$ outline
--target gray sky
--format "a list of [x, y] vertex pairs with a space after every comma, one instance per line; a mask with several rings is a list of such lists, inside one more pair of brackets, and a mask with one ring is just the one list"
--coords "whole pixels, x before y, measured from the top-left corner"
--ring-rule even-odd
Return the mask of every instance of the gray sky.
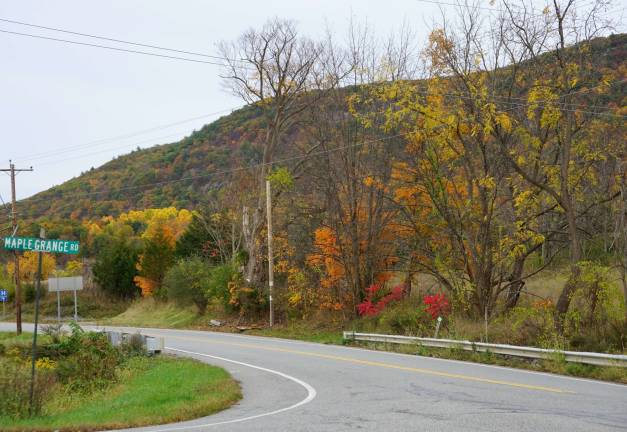
[[[0, 33], [0, 52], [2, 60], [0, 87], [0, 165], [8, 168], [8, 159], [13, 159], [17, 167], [34, 166], [35, 172], [19, 174], [17, 181], [17, 198], [23, 198], [63, 182], [134, 148], [175, 141], [215, 119], [215, 115], [124, 139], [109, 139], [241, 106], [242, 102], [221, 89], [218, 66], [179, 61], [79, 46]], [[114, 38], [191, 51], [216, 54], [215, 44], [219, 41], [233, 39], [249, 27], [258, 27], [273, 16], [296, 20], [302, 33], [314, 37], [321, 34], [327, 23], [338, 34], [345, 32], [351, 13], [357, 20], [367, 20], [381, 37], [385, 37], [405, 18], [423, 41], [427, 33], [427, 23], [440, 13], [437, 5], [411, 0], [321, 0], [317, 1], [291, 0], [260, 1], [238, 0], [216, 2], [197, 0], [111, 0], [99, 2], [80, 0], [5, 0], [0, 3], [0, 18], [20, 21]], [[0, 22], [0, 29], [123, 47], [132, 47]], [[10, 185], [8, 175], [0, 177], [0, 195], [5, 202], [10, 199]]]

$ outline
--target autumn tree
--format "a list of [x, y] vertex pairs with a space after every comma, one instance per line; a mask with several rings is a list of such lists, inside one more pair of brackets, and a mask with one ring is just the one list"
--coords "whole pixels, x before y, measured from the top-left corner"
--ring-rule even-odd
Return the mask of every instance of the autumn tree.
[[140, 288], [143, 296], [147, 297], [152, 295], [159, 294], [163, 281], [168, 269], [174, 264], [175, 260], [174, 254], [175, 240], [173, 233], [167, 226], [159, 225], [153, 231], [151, 235], [145, 239], [143, 249], [137, 264], [138, 275], [134, 279], [136, 283]]
[[[368, 85], [378, 81], [393, 81], [411, 78], [414, 67], [411, 60], [412, 34], [405, 28], [379, 46], [367, 27], [354, 24], [349, 30], [347, 48], [337, 44], [329, 35], [323, 64], [329, 75], [336, 77], [340, 84], [358, 86], [349, 89], [338, 86], [328, 90], [324, 105], [308, 112], [308, 139], [302, 150], [308, 149], [312, 157], [303, 165], [309, 191], [313, 195], [311, 201], [319, 204], [310, 206], [309, 213], [323, 215], [314, 234], [314, 249], [309, 257], [309, 264], [316, 266], [323, 272], [321, 283], [329, 298], [325, 303], [331, 306], [346, 307], [352, 314], [365, 294], [365, 288], [375, 282], [382, 283], [386, 281], [396, 262], [397, 233], [395, 222], [396, 211], [386, 198], [387, 187], [392, 171], [392, 158], [388, 155], [399, 150], [402, 141], [397, 137], [390, 137], [377, 128], [366, 127], [355, 117], [346, 115], [352, 101], [368, 94]], [[369, 125], [380, 123], [385, 116], [376, 113], [369, 120]]]
[[[39, 253], [34, 251], [26, 251], [19, 258], [19, 268], [21, 280], [31, 283], [35, 283], [38, 270], [38, 261]], [[42, 253], [42, 267], [41, 280], [46, 280], [56, 267], [56, 259], [54, 255], [49, 253]], [[10, 260], [7, 264], [7, 274], [14, 274], [14, 262]]]
[[185, 231], [178, 239], [176, 243], [175, 252], [178, 257], [200, 256], [214, 263], [225, 263], [232, 262], [240, 251], [241, 237], [240, 225], [234, 212], [230, 210], [212, 210], [208, 205], [194, 212], [191, 222]]
[[[594, 38], [607, 31], [607, 22], [601, 13], [608, 2], [596, 1], [584, 10], [576, 7], [574, 0], [555, 1], [540, 14], [506, 1], [502, 3], [505, 9], [499, 20], [499, 33], [493, 38], [508, 65], [498, 76], [499, 82], [508, 83], [502, 87], [503, 95], [500, 99], [493, 97], [496, 105], [511, 112], [510, 128], [499, 128], [496, 133], [502, 153], [513, 170], [526, 185], [529, 194], [540, 194], [549, 207], [556, 207], [563, 215], [563, 225], [558, 228], [566, 230], [570, 263], [570, 277], [563, 288], [556, 305], [558, 315], [563, 316], [568, 309], [571, 297], [578, 284], [580, 269], [579, 262], [584, 259], [582, 244], [581, 219], [595, 206], [616, 196], [616, 191], [595, 187], [600, 173], [599, 168], [606, 161], [615, 159], [619, 143], [606, 142], [597, 138], [595, 130], [614, 114], [598, 111], [604, 97], [610, 90], [612, 83], [625, 78], [593, 61]], [[495, 56], [495, 48], [490, 53]]]
[[260, 243], [260, 232], [264, 219], [265, 183], [268, 172], [279, 146], [287, 131], [295, 124], [300, 114], [317, 99], [312, 95], [306, 95], [318, 78], [316, 69], [320, 48], [318, 44], [299, 35], [294, 22], [272, 18], [260, 30], [250, 29], [234, 42], [221, 42], [219, 49], [227, 64], [222, 75], [228, 88], [247, 103], [256, 104], [264, 108], [265, 124], [261, 140], [262, 154], [262, 164], [256, 175], [256, 185], [252, 193], [252, 215], [245, 208], [243, 232], [245, 249], [249, 255], [245, 270], [245, 279], [255, 286], [261, 281], [262, 273]]

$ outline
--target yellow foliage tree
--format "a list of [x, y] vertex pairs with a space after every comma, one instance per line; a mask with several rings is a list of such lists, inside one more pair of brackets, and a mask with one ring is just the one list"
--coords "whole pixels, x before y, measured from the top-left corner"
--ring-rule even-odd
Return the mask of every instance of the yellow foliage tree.
[[[35, 282], [38, 268], [38, 252], [31, 251], [27, 251], [19, 258], [20, 276], [21, 280], [31, 283]], [[43, 280], [47, 279], [54, 270], [56, 266], [56, 260], [54, 254], [44, 253], [42, 255], [42, 270], [41, 279]], [[7, 274], [14, 274], [14, 262], [10, 261], [7, 265]]]

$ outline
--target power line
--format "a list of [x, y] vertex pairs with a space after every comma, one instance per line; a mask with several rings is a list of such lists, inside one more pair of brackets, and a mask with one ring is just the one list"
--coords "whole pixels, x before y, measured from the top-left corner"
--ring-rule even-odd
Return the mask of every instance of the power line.
[[8, 203], [6, 203], [2, 197], [1, 193], [0, 195], [0, 200], [2, 203], [2, 207], [6, 207], [8, 213], [7, 215], [9, 220], [11, 220], [12, 217], [10, 208], [9, 207]]
[[[184, 181], [193, 180], [210, 177], [210, 176], [238, 172], [256, 168], [266, 165], [300, 160], [348, 148], [360, 146], [370, 143], [388, 140], [409, 134], [410, 133], [402, 133], [393, 136], [367, 141], [346, 146], [342, 146], [302, 156], [297, 156], [274, 161], [267, 163], [263, 163], [227, 170], [218, 171], [211, 173], [171, 180], [165, 180], [163, 181], [132, 186], [110, 190], [89, 192], [81, 195], [74, 195], [74, 198], [78, 199], [100, 194], [140, 189], [146, 187], [153, 187], [176, 183]], [[418, 91], [424, 96], [449, 96], [463, 99], [474, 100], [477, 98], [458, 94], [446, 93], [431, 93], [427, 91]], [[566, 111], [587, 113], [593, 115], [605, 115], [620, 118], [625, 118], [625, 115], [617, 115], [609, 113], [602, 113], [578, 110], [561, 109]], [[525, 103], [505, 102], [498, 102], [510, 106], [509, 110], [519, 107], [527, 107], [530, 105]], [[38, 199], [27, 199], [24, 201], [36, 202], [46, 200], [46, 198]], [[539, 108], [546, 105], [538, 104]]]
[[[410, 134], [413, 132], [403, 132], [395, 135], [332, 148], [310, 153], [300, 156], [295, 156], [281, 159], [270, 162], [263, 162], [243, 167], [226, 170], [220, 170], [209, 173], [175, 179], [149, 183], [101, 191], [96, 191], [73, 195], [73, 199], [81, 199], [100, 194], [119, 192], [141, 189], [146, 187], [150, 188], [192, 180], [206, 178], [217, 175], [229, 174], [256, 169], [265, 166], [301, 160], [326, 154], [345, 149], [358, 147], [377, 142], [386, 141]], [[44, 201], [49, 201], [49, 198], [43, 198], [36, 199], [31, 199], [27, 198], [22, 201], [30, 203]], [[62, 197], [66, 194], [55, 195], [55, 198]]]
[[220, 63], [209, 61], [169, 55], [129, 49], [102, 45], [56, 38], [51, 37], [11, 31], [0, 29], [0, 32], [8, 34], [53, 41], [65, 43], [98, 48], [124, 52], [164, 58], [197, 63], [201, 63], [219, 66], [228, 66], [224, 63]]
[[[627, 118], [627, 115], [623, 115], [606, 112], [598, 112], [575, 109], [569, 109], [562, 106], [559, 108], [563, 111], [578, 113], [582, 113], [599, 116], [604, 116], [616, 118]], [[418, 93], [424, 96], [449, 96], [455, 98], [470, 100], [476, 100], [477, 96], [451, 93], [434, 93], [423, 90], [417, 90]], [[501, 101], [497, 99], [500, 97], [488, 96], [485, 98], [499, 104], [508, 105], [512, 107], [530, 107], [529, 103]], [[560, 102], [542, 101], [538, 101], [535, 105], [543, 108], [547, 106], [555, 105], [560, 106]]]
[[[458, 2], [458, 3], [444, 1], [438, 0], [416, 0], [417, 2], [434, 4], [437, 5], [458, 7], [465, 8], [470, 11], [475, 10], [484, 10], [494, 12], [509, 13], [509, 9], [503, 9], [499, 8], [475, 5], [469, 5], [465, 3]], [[537, 12], [532, 9], [528, 11], [520, 6], [508, 5], [513, 9], [517, 10], [521, 12], [528, 12], [530, 16], [539, 17], [546, 17], [547, 14]], [[592, 6], [594, 2], [589, 2], [579, 6], [580, 7]]]
[[[77, 194], [73, 195], [74, 200], [86, 198], [103, 194], [107, 194], [137, 190], [146, 190], [161, 186], [222, 175], [251, 170], [265, 166], [308, 159], [308, 158], [315, 157], [345, 149], [359, 147], [371, 143], [385, 141], [401, 137], [412, 133], [411, 131], [390, 136], [332, 148], [311, 153], [301, 156], [297, 156], [266, 162], [251, 165], [227, 170], [221, 170], [199, 175], [184, 177], [178, 179], [168, 180], [107, 190], [89, 192], [82, 194]], [[466, 99], [474, 100], [474, 98], [457, 94], [437, 94], [426, 92], [420, 92], [424, 95], [446, 95]], [[528, 104], [509, 102], [504, 103], [514, 106], [507, 109], [510, 110], [522, 106], [528, 106]], [[49, 198], [42, 198], [36, 199], [25, 199], [25, 201], [32, 203], [34, 202], [47, 201]], [[59, 210], [74, 204], [74, 202], [55, 208]], [[599, 115], [612, 115], [607, 113], [601, 113], [589, 112], [590, 114]], [[581, 110], [570, 110], [564, 109], [565, 111], [582, 112]], [[59, 195], [62, 197], [72, 192]], [[614, 116], [623, 118], [627, 116], [622, 116], [616, 115]]]
[[30, 161], [48, 157], [50, 155], [56, 155], [79, 149], [86, 147], [90, 147], [94, 145], [103, 144], [124, 139], [126, 139], [175, 126], [193, 121], [202, 119], [227, 112], [231, 112], [237, 108], [233, 107], [202, 115], [174, 122], [120, 135], [114, 137], [95, 140], [85, 143], [71, 146], [58, 148], [54, 150], [26, 155], [19, 156], [14, 160], [26, 161]]
[[[470, 5], [463, 3], [457, 3], [435, 0], [416, 0], [417, 2], [434, 4], [437, 5], [446, 6], [461, 7], [465, 8], [469, 10], [484, 10], [494, 12], [509, 12], [505, 9], [501, 9], [492, 7], [481, 6], [475, 5]], [[543, 14], [539, 14], [535, 12], [534, 13], [530, 13], [530, 15], [535, 16], [546, 16]]]
[[245, 62], [244, 60], [234, 59], [228, 59], [224, 57], [202, 53], [178, 49], [168, 48], [160, 46], [123, 40], [109, 37], [100, 36], [63, 29], [18, 21], [4, 18], [0, 18], [0, 21], [19, 25], [42, 29], [59, 32], [102, 40], [149, 48], [178, 53], [204, 57], [220, 60], [227, 60]]
[[[129, 147], [134, 147], [146, 143], [171, 137], [179, 136], [186, 132], [179, 132], [152, 138], [128, 144], [121, 146], [111, 148], [107, 148], [94, 152], [79, 155], [65, 158], [57, 159], [36, 164], [38, 168], [39, 167], [51, 164], [56, 164], [70, 160], [74, 160], [79, 159], [90, 156], [104, 153], [109, 152], [113, 150], [124, 149], [129, 149]], [[47, 157], [52, 157], [55, 155], [51, 155]], [[161, 145], [158, 143], [154, 145]]]

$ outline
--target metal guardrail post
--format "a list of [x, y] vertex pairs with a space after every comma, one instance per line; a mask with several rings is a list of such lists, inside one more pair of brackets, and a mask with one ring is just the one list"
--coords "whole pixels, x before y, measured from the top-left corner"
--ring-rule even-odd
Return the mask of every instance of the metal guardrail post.
[[548, 359], [557, 354], [564, 356], [565, 361], [589, 364], [601, 366], [608, 366], [627, 367], [627, 355], [621, 355], [587, 352], [565, 351], [501, 344], [494, 344], [459, 340], [413, 337], [411, 336], [389, 335], [349, 332], [344, 331], [342, 336], [345, 340], [399, 344], [417, 344], [430, 347], [445, 348], [457, 348], [469, 351], [480, 352], [491, 352], [497, 354], [536, 359]]

